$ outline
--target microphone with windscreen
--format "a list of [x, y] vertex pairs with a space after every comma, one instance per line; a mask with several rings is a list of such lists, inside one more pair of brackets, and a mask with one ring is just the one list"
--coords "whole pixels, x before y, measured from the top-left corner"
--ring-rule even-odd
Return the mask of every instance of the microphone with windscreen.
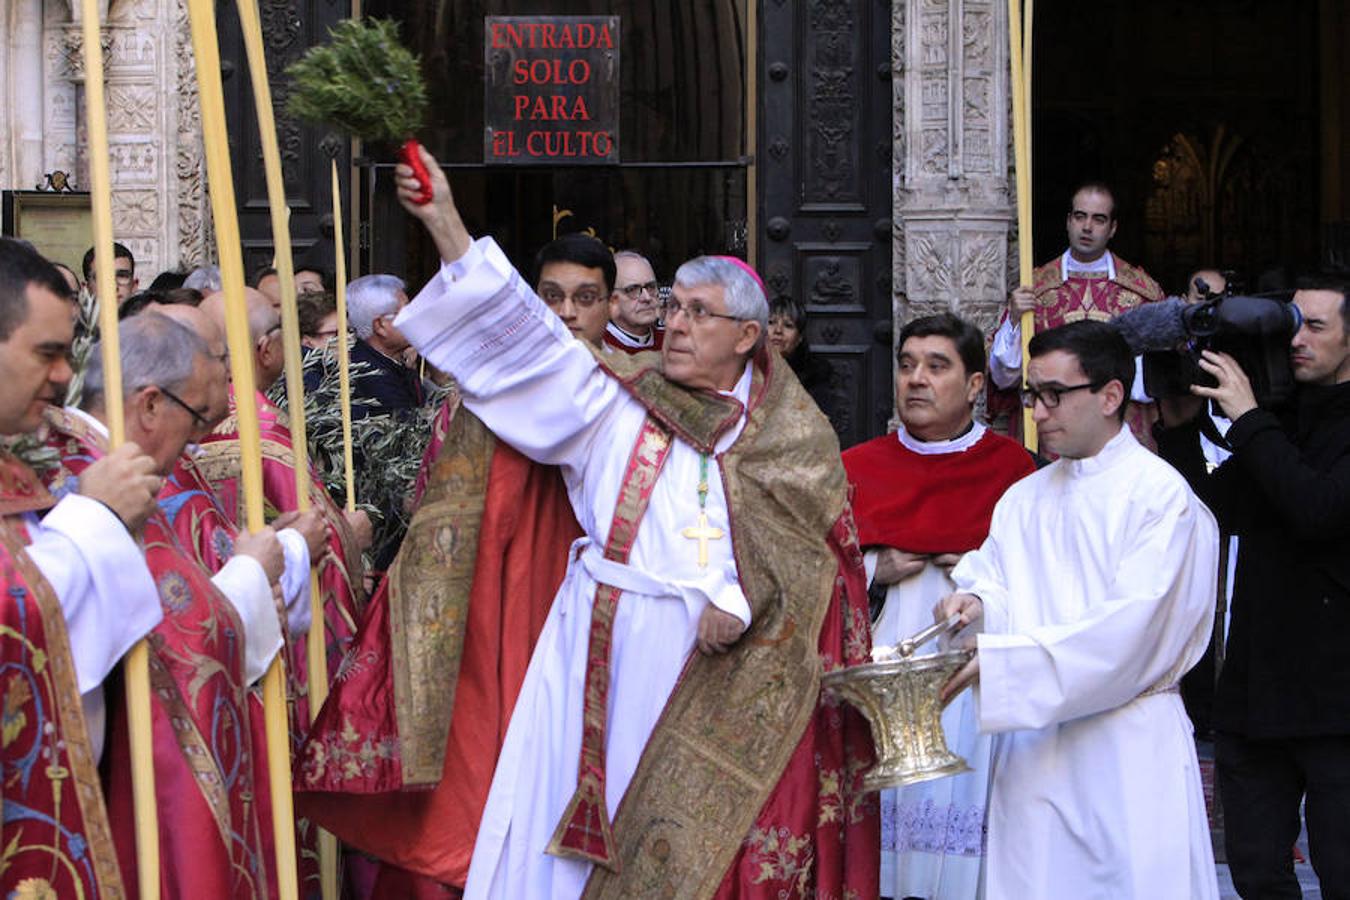
[[1203, 350], [1211, 350], [1232, 355], [1249, 379], [1259, 406], [1268, 406], [1284, 400], [1292, 393], [1295, 383], [1289, 361], [1289, 343], [1302, 324], [1302, 315], [1295, 304], [1266, 297], [1222, 294], [1199, 303], [1190, 303], [1175, 297], [1133, 308], [1112, 320], [1135, 353], [1143, 355], [1144, 387], [1150, 397], [1159, 398], [1189, 394], [1191, 384], [1214, 386], [1218, 383], [1195, 363]]

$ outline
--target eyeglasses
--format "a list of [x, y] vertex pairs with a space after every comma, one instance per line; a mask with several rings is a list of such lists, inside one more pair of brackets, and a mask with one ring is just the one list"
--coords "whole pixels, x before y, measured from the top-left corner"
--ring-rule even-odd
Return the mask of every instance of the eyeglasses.
[[673, 299], [668, 299], [660, 305], [662, 316], [667, 323], [678, 313], [686, 313], [693, 323], [702, 323], [711, 318], [718, 318], [736, 321], [743, 321], [742, 317], [711, 312], [700, 301], [692, 301], [687, 304], [682, 304]]
[[199, 412], [166, 387], [161, 386], [157, 386], [158, 390], [171, 401], [189, 413], [192, 417], [196, 427], [204, 431], [210, 430], [210, 422]]
[[115, 279], [118, 284], [130, 284], [134, 278], [134, 272], [131, 270], [115, 270]]
[[551, 308], [558, 308], [570, 296], [573, 304], [580, 308], [590, 308], [603, 299], [602, 294], [594, 288], [582, 288], [569, 295], [557, 288], [547, 287], [540, 292], [540, 298]]
[[653, 297], [659, 297], [660, 285], [655, 281], [651, 281], [644, 283], [637, 283], [616, 289], [622, 293], [630, 300], [636, 300], [644, 293], [650, 294]]
[[1086, 389], [1094, 392], [1103, 386], [1092, 382], [1067, 387], [1049, 386], [1037, 387], [1030, 385], [1021, 390], [1020, 395], [1023, 407], [1030, 409], [1039, 401], [1046, 409], [1054, 409], [1058, 407], [1064, 394]]

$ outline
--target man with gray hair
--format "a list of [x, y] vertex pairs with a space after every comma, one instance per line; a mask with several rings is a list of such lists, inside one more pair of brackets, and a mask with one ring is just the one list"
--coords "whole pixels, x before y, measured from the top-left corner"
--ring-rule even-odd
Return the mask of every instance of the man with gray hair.
[[[212, 424], [216, 381], [224, 376], [203, 339], [185, 325], [159, 313], [148, 312], [121, 322], [119, 328], [126, 435], [156, 462], [158, 475], [168, 477], [188, 444], [204, 437]], [[247, 654], [255, 677], [260, 677], [281, 645], [279, 622], [272, 596], [272, 585], [279, 583], [287, 559], [277, 535], [270, 527], [251, 535], [242, 534], [235, 540], [234, 557], [211, 580], [234, 605], [244, 623]], [[50, 409], [47, 423], [59, 431], [104, 439], [107, 431], [102, 358], [92, 351], [85, 381], [82, 408]], [[297, 534], [285, 547], [295, 559], [294, 567], [302, 578], [308, 575], [309, 551], [303, 536]]]
[[390, 274], [373, 274], [357, 278], [348, 284], [346, 295], [348, 322], [356, 337], [349, 357], [353, 366], [363, 362], [369, 368], [368, 372], [352, 380], [352, 412], [354, 417], [413, 409], [423, 404], [424, 394], [418, 374], [403, 363], [403, 355], [410, 343], [394, 324], [395, 317], [408, 302], [404, 281]]
[[[820, 701], [821, 668], [864, 660], [868, 649], [866, 591], [835, 433], [803, 390], [761, 346], [769, 309], [761, 281], [747, 264], [729, 257], [701, 257], [681, 265], [665, 313], [667, 329], [661, 355], [597, 353], [570, 333], [518, 275], [494, 241], [469, 236], [439, 166], [424, 152], [434, 187], [432, 202], [417, 205], [411, 168], [396, 169], [400, 203], [427, 228], [442, 258], [442, 269], [393, 323], [430, 362], [458, 380], [466, 407], [501, 440], [535, 461], [560, 466], [583, 537], [576, 542], [511, 715], [470, 862], [465, 897], [711, 896], [718, 891], [788, 892], [805, 879], [822, 895], [877, 894], [876, 814], [864, 801], [856, 774], [872, 752], [866, 728], [853, 713]], [[763, 863], [789, 831], [799, 843], [801, 871], [766, 872]], [[834, 799], [823, 799], [820, 787], [828, 778]]]
[[[269, 825], [250, 798], [258, 789], [252, 771], [264, 748], [252, 746], [248, 687], [263, 675], [283, 644], [282, 625], [272, 597], [285, 569], [283, 548], [271, 527], [235, 539], [233, 558], [213, 576], [183, 548], [162, 512], [156, 512], [144, 525], [146, 560], [159, 592], [164, 617], [150, 638], [153, 671], [159, 678], [151, 703], [157, 793], [174, 801], [159, 806], [159, 841], [165, 894], [228, 896], [245, 883], [265, 892], [261, 837]], [[202, 438], [210, 424], [212, 381], [223, 376], [204, 341], [188, 327], [156, 312], [146, 312], [119, 323], [125, 434], [155, 461], [158, 474], [168, 476], [188, 442]], [[51, 477], [52, 490], [58, 494], [107, 449], [105, 378], [97, 346], [86, 377], [83, 409], [49, 409], [50, 444], [61, 452], [61, 465]], [[124, 811], [131, 807], [131, 787], [126, 765], [129, 752], [125, 729], [113, 728], [110, 737], [109, 807], [113, 810], [113, 838], [124, 858], [135, 848], [135, 837]], [[223, 722], [233, 723], [231, 740], [212, 742], [209, 753], [180, 737], [186, 733], [216, 735]]]

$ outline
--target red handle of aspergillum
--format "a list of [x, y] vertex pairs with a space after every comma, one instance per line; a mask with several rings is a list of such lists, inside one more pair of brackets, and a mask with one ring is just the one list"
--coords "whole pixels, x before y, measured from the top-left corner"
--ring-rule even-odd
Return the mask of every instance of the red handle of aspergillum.
[[429, 171], [421, 159], [421, 146], [415, 138], [409, 138], [401, 145], [399, 153], [400, 161], [412, 168], [420, 187], [420, 193], [413, 199], [417, 205], [424, 205], [430, 202], [433, 196], [433, 190]]

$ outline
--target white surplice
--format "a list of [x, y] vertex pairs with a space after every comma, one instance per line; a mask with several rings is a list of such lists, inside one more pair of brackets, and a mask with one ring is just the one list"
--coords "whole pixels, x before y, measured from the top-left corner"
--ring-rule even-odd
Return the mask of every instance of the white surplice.
[[[592, 604], [599, 580], [622, 589], [613, 628], [606, 741], [607, 805], [612, 818], [635, 770], [644, 747], [694, 645], [698, 619], [709, 602], [749, 623], [750, 609], [739, 585], [729, 537], [709, 543], [707, 568], [697, 566], [697, 543], [682, 537], [680, 530], [697, 522], [700, 453], [676, 438], [625, 566], [602, 559], [625, 469], [647, 413], [520, 279], [493, 240], [481, 239], [460, 259], [447, 265], [397, 317], [394, 323], [429, 362], [457, 379], [467, 408], [499, 438], [536, 461], [560, 466], [573, 509], [585, 535], [571, 549], [567, 572], [541, 632], [510, 721], [475, 844], [466, 887], [467, 898], [572, 898], [580, 895], [592, 866], [543, 853], [576, 786], [582, 729], [583, 697]], [[708, 459], [708, 524], [730, 535], [729, 519], [717, 460]], [[751, 374], [748, 366], [731, 395], [744, 404], [748, 398]], [[717, 453], [727, 450], [744, 427], [744, 417], [717, 442]]]
[[[880, 792], [881, 838], [881, 894], [892, 897], [919, 897], [928, 900], [958, 900], [977, 897], [983, 865], [985, 812], [988, 791], [991, 738], [979, 732], [973, 695], [964, 691], [943, 710], [942, 727], [948, 748], [966, 761], [970, 772]], [[933, 624], [932, 608], [955, 588], [946, 571], [930, 562], [919, 573], [887, 587], [885, 605], [872, 629], [873, 647], [893, 645]], [[984, 438], [986, 427], [976, 422], [968, 432], [953, 440], [924, 442], [915, 439], [901, 426], [895, 436], [905, 448], [924, 457], [965, 452]], [[877, 563], [878, 551], [870, 550], [864, 556], [869, 583]], [[935, 652], [936, 646], [931, 644], [917, 652]]]
[[106, 733], [106, 705], [102, 684], [126, 652], [161, 622], [163, 615], [159, 595], [142, 551], [118, 517], [100, 502], [77, 495], [64, 496], [40, 521], [32, 512], [23, 516], [30, 540], [24, 551], [45, 578], [60, 603], [94, 761], [100, 760]]
[[1215, 604], [1218, 531], [1212, 516], [1173, 469], [1140, 446], [1126, 427], [1098, 455], [1082, 460], [1061, 459], [1012, 486], [996, 506], [989, 536], [980, 549], [966, 555], [952, 574], [958, 589], [981, 596], [984, 604], [984, 632], [978, 636], [980, 679], [976, 702], [981, 730], [995, 733], [988, 824], [987, 897], [1026, 900], [1034, 898], [1200, 900], [1217, 897], [1217, 884], [1192, 729], [1175, 686], [1206, 648]]

